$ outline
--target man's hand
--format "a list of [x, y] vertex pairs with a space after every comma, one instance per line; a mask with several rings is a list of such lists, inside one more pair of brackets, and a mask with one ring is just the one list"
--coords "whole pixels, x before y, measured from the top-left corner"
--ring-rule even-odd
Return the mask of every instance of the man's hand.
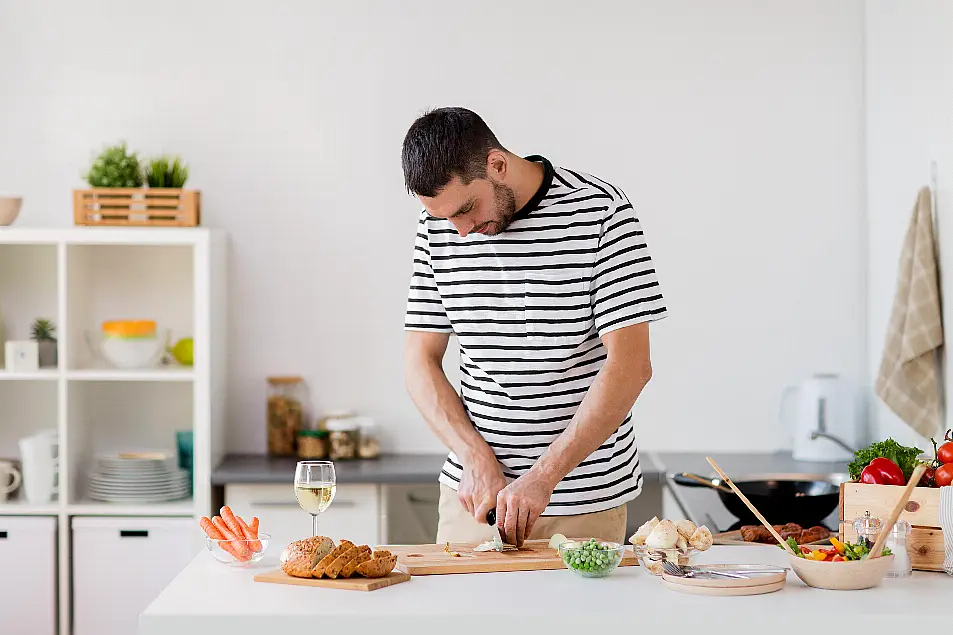
[[474, 454], [470, 461], [464, 461], [462, 478], [457, 493], [460, 502], [479, 523], [485, 524], [487, 514], [496, 506], [499, 492], [508, 485], [499, 462], [492, 454], [488, 456], [481, 454]]
[[555, 486], [543, 481], [536, 473], [528, 472], [511, 483], [500, 492], [496, 499], [497, 521], [504, 541], [520, 547], [529, 536], [538, 518], [549, 502]]

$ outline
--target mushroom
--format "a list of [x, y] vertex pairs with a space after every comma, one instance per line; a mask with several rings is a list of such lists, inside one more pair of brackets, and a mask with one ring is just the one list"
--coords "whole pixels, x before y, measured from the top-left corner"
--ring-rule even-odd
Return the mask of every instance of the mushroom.
[[634, 545], [644, 545], [648, 536], [660, 522], [657, 517], [653, 517], [653, 518], [641, 525], [635, 534], [628, 540]]
[[669, 520], [661, 520], [655, 527], [645, 540], [645, 546], [650, 548], [659, 549], [670, 549], [675, 547], [678, 537], [678, 532], [675, 523]]
[[687, 540], [691, 538], [696, 529], [696, 525], [692, 521], [687, 519], [682, 519], [684, 520], [677, 521], [676, 525], [679, 534]]
[[697, 528], [690, 538], [689, 542], [691, 546], [701, 551], [706, 551], [713, 545], [713, 539], [711, 531], [704, 525]]

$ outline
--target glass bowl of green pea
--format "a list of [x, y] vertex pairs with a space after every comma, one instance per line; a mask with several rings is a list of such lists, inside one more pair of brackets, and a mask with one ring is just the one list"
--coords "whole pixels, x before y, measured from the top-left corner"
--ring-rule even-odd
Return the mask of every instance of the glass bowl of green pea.
[[591, 578], [605, 577], [618, 567], [622, 560], [625, 549], [624, 545], [617, 543], [597, 540], [592, 538], [584, 541], [567, 541], [559, 544], [559, 552], [563, 561], [569, 569], [584, 577]]

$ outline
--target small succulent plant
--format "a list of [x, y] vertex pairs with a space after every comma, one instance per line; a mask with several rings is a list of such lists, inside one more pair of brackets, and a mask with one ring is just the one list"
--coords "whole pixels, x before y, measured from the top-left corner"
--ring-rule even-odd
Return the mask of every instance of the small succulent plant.
[[160, 156], [151, 160], [147, 166], [146, 171], [146, 179], [150, 187], [165, 188], [182, 188], [188, 178], [188, 167], [183, 163], [179, 157]]
[[104, 149], [94, 161], [85, 177], [90, 186], [106, 188], [137, 188], [143, 185], [143, 176], [139, 160], [136, 154], [127, 152], [126, 144], [123, 142]]
[[38, 341], [57, 341], [54, 336], [55, 328], [51, 320], [43, 318], [38, 318], [32, 323], [31, 334], [32, 339]]

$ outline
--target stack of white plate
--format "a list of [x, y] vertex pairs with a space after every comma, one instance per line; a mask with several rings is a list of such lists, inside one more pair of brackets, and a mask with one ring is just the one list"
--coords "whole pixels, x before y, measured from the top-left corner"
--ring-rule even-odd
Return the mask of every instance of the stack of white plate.
[[174, 456], [161, 453], [122, 453], [96, 457], [96, 470], [89, 474], [87, 492], [90, 499], [108, 502], [134, 504], [157, 503], [177, 500], [189, 497], [191, 493], [188, 470], [177, 468]]

